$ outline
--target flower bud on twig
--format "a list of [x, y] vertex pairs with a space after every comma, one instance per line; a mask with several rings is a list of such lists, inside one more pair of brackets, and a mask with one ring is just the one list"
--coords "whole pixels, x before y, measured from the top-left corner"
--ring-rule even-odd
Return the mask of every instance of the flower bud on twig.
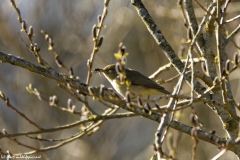
[[239, 58], [238, 55], [239, 57], [238, 53], [235, 53], [234, 56], [234, 64], [237, 65], [238, 65], [239, 61], [238, 63]]
[[160, 109], [160, 107], [155, 101], [155, 105], [157, 109]]
[[141, 108], [143, 108], [143, 104], [141, 98], [139, 97], [137, 97], [138, 106]]
[[115, 66], [115, 67], [117, 74], [121, 74], [122, 73], [122, 69], [121, 65], [117, 62]]
[[225, 69], [228, 74], [230, 70], [230, 60], [227, 60], [225, 64]]
[[49, 98], [49, 102], [50, 106], [56, 106], [58, 104], [59, 100], [58, 100], [56, 95], [54, 95]]
[[58, 67], [62, 67], [63, 65], [62, 61], [60, 60], [58, 55], [55, 56], [55, 61], [58, 66]]
[[21, 26], [22, 24], [22, 30], [20, 31], [25, 31], [27, 29], [27, 25], [25, 20], [23, 20]]
[[54, 44], [53, 40], [49, 35], [48, 40], [49, 45], [48, 50], [52, 50], [54, 45]]
[[206, 67], [205, 62], [202, 62], [201, 65], [201, 67], [204, 73], [208, 72], [207, 71]]
[[218, 77], [215, 77], [213, 81], [213, 85], [216, 85], [219, 81]]
[[74, 77], [74, 72], [72, 67], [70, 67], [69, 73], [72, 79], [73, 75]]
[[100, 86], [100, 97], [103, 97], [104, 93], [105, 87], [102, 83]]
[[178, 54], [180, 58], [183, 58], [185, 53], [185, 47], [182, 45], [179, 49]]
[[191, 29], [192, 28], [188, 27], [187, 32], [187, 36], [189, 40], [192, 40], [192, 36]]
[[152, 110], [148, 102], [146, 102], [145, 105], [145, 106], [150, 112]]
[[126, 99], [126, 103], [131, 103], [131, 101], [130, 92], [128, 90], [125, 95]]
[[182, 4], [182, 0], [178, 0], [177, 5], [181, 6]]
[[95, 24], [92, 29], [92, 36], [94, 40], [96, 39], [97, 35], [97, 28]]
[[190, 120], [191, 120], [193, 126], [196, 127], [197, 127], [197, 121], [198, 119], [196, 115], [192, 113], [190, 116]]
[[120, 50], [122, 55], [124, 55], [126, 50], [126, 47], [124, 46], [122, 46]]
[[100, 24], [102, 17], [101, 15], [98, 15], [98, 24]]
[[102, 47], [101, 46], [103, 42], [103, 36], [101, 36], [98, 41], [96, 46], [98, 47]]
[[39, 52], [40, 51], [40, 47], [39, 49], [37, 43], [35, 43], [34, 46], [33, 50], [35, 51], [33, 52]]
[[90, 95], [93, 95], [93, 87], [91, 86], [89, 86], [88, 89]]
[[70, 99], [68, 99], [68, 107], [67, 105], [68, 109], [70, 109], [71, 111], [72, 107], [72, 100]]
[[222, 72], [222, 76], [225, 77], [227, 74], [225, 68]]
[[33, 36], [33, 27], [31, 26], [29, 27], [28, 36], [31, 37]]

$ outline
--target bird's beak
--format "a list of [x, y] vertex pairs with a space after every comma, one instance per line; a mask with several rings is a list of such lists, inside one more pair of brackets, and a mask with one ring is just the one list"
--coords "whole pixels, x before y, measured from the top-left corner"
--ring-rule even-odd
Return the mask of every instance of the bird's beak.
[[99, 68], [97, 68], [93, 70], [95, 71], [93, 72], [97, 72], [95, 73], [100, 72], [104, 72], [104, 70]]

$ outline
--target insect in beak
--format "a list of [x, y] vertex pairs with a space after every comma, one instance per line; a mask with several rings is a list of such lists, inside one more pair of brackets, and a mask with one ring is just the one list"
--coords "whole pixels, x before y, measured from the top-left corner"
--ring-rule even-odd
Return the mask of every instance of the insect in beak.
[[104, 70], [99, 68], [98, 68], [94, 69], [94, 71], [95, 73], [100, 72], [104, 72]]
[[101, 73], [102, 72], [104, 72], [104, 70], [99, 68], [95, 68], [93, 72], [95, 73], [99, 73], [99, 75], [101, 76], [100, 72]]

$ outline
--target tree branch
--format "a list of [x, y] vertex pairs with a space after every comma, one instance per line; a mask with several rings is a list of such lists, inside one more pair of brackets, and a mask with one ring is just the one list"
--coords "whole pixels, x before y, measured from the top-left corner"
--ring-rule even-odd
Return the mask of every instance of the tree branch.
[[[65, 75], [54, 71], [49, 69], [44, 68], [31, 63], [21, 58], [13, 56], [14, 55], [7, 54], [0, 51], [0, 61], [4, 63], [10, 63], [10, 64], [24, 68], [30, 71], [51, 79], [59, 81], [63, 83], [67, 83], [71, 85], [72, 87], [80, 90], [80, 92], [90, 95], [88, 88], [89, 86], [76, 80], [72, 79]], [[71, 124], [54, 128], [48, 129], [44, 129], [37, 131], [25, 132], [13, 134], [9, 134], [5, 135], [4, 134], [0, 135], [0, 139], [4, 137], [13, 137], [26, 135], [43, 133], [57, 131], [67, 128], [77, 126], [80, 124], [87, 123], [85, 122], [95, 121], [103, 119], [108, 119], [117, 118], [113, 115], [108, 115], [110, 116], [103, 116], [105, 117], [99, 116], [89, 117], [88, 119], [81, 121], [77, 121]], [[106, 101], [119, 106], [124, 109], [128, 110], [132, 112], [132, 109], [127, 107], [127, 106], [126, 102], [118, 98], [117, 99], [115, 94], [114, 94], [110, 91], [106, 89], [102, 97], [102, 99]], [[217, 139], [219, 144], [225, 144], [226, 140], [223, 138], [218, 137], [214, 135], [213, 135], [209, 138], [204, 131], [199, 130], [198, 137], [200, 139], [206, 141], [210, 143], [215, 144]], [[172, 120], [168, 127], [170, 127], [185, 133], [189, 135], [191, 135], [191, 133], [192, 127], [186, 125], [180, 122]], [[136, 107], [133, 112], [138, 115], [141, 115], [145, 117], [154, 121], [159, 122], [161, 117], [160, 115], [153, 112], [151, 115], [145, 113], [141, 111], [141, 109]], [[98, 88], [93, 88], [92, 93], [94, 97], [100, 98], [99, 94], [100, 90], [99, 86]], [[137, 115], [131, 114], [128, 116], [135, 116]], [[230, 150], [234, 150], [233, 146]]]
[[[183, 62], [181, 61], [167, 41], [161, 31], [162, 30], [159, 30], [157, 26], [148, 12], [141, 0], [131, 0], [132, 5], [134, 6], [137, 11], [139, 15], [142, 19], [146, 26], [148, 30], [152, 35], [156, 42], [163, 51], [168, 59], [179, 73], [182, 73], [184, 66]], [[195, 91], [199, 93], [199, 94], [203, 93], [206, 89], [197, 81], [195, 79]], [[190, 85], [191, 81], [191, 75], [184, 77], [188, 82]], [[210, 97], [209, 93], [206, 97], [210, 98], [209, 95]]]

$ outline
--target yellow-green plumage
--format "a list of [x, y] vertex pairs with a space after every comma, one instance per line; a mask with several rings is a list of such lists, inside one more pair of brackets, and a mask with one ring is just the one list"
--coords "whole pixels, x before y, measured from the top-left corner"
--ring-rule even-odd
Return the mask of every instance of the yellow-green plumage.
[[[131, 92], [133, 92], [136, 96], [140, 96], [144, 97], [153, 95], [172, 94], [166, 90], [155, 82], [147, 77], [143, 75], [139, 72], [131, 69], [126, 68], [125, 71], [127, 81], [128, 81], [131, 83], [130, 88]], [[115, 68], [115, 64], [111, 64], [101, 69], [101, 71], [111, 84], [118, 93], [125, 97], [125, 94], [127, 90], [126, 84], [120, 82], [119, 76], [117, 73]]]

